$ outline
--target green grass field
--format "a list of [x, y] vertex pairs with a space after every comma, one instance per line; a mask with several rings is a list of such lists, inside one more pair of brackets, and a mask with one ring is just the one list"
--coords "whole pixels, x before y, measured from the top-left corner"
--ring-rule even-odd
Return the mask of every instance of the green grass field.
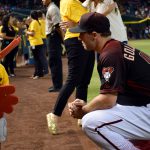
[[[88, 100], [92, 100], [91, 99], [99, 94], [100, 81], [98, 75], [96, 65], [97, 67], [96, 63], [95, 66], [91, 81], [89, 88], [88, 95]], [[140, 50], [141, 50], [150, 55], [150, 40], [131, 40], [133, 41], [129, 41], [129, 45], [130, 45]]]

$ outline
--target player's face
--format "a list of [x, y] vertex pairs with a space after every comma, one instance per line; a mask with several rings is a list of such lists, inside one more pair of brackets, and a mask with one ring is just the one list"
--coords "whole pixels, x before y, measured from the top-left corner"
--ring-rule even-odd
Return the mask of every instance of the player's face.
[[84, 48], [89, 51], [94, 50], [95, 50], [96, 42], [92, 33], [81, 33], [79, 37], [82, 41]]

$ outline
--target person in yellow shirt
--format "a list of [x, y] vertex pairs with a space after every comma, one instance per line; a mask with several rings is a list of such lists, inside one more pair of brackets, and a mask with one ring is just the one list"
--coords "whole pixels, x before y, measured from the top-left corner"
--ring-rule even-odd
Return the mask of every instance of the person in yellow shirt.
[[31, 49], [34, 59], [35, 70], [33, 75], [32, 76], [33, 79], [38, 79], [39, 77], [43, 77], [43, 72], [42, 61], [40, 55], [43, 48], [43, 42], [41, 33], [41, 29], [40, 25], [41, 25], [38, 19], [38, 15], [37, 11], [33, 10], [35, 11], [31, 11], [31, 16], [32, 20], [27, 31], [26, 32], [27, 36], [28, 34], [28, 38], [30, 43]]
[[48, 74], [49, 70], [48, 72], [48, 64], [46, 56], [47, 50], [46, 34], [46, 23], [44, 17], [44, 13], [40, 10], [36, 11], [38, 12], [38, 19], [40, 23], [41, 28], [41, 32], [43, 43], [43, 48], [41, 52], [41, 53], [40, 57], [41, 55], [43, 69], [44, 75]]
[[[0, 145], [1, 147], [1, 142], [4, 142], [6, 140], [7, 130], [7, 125], [5, 116], [3, 115], [0, 119]], [[8, 75], [5, 69], [1, 63], [0, 66], [0, 86], [4, 85], [8, 85], [9, 84], [9, 80]]]
[[[10, 113], [14, 110], [13, 109], [11, 105], [13, 105], [17, 104], [18, 100], [18, 98], [16, 96], [12, 95], [15, 91], [15, 89], [13, 85], [9, 85], [9, 80], [8, 75], [6, 71], [4, 66], [1, 63], [0, 65], [0, 107], [1, 105], [0, 110], [0, 150], [1, 148], [1, 143], [5, 142], [6, 141], [7, 133], [7, 122], [6, 120], [5, 113]], [[0, 54], [2, 58], [6, 56], [6, 53], [2, 53], [4, 54]]]
[[1, 85], [5, 85], [9, 84], [9, 80], [8, 75], [3, 65], [1, 63], [0, 66], [0, 87]]
[[[9, 85], [9, 80], [8, 75], [6, 71], [4, 66], [1, 64], [0, 65], [0, 94], [1, 92], [0, 103], [1, 107], [0, 108], [1, 108], [5, 109], [1, 106], [4, 104], [4, 101], [2, 101], [2, 97], [3, 95], [2, 91], [8, 92], [9, 89], [6, 87], [3, 86], [7, 85], [5, 86]], [[0, 109], [0, 148], [1, 150], [1, 143], [5, 141], [6, 140], [7, 132], [7, 123], [6, 118], [4, 114], [2, 115], [1, 113], [5, 113], [1, 111], [3, 110]], [[5, 53], [1, 54], [1, 58], [5, 57], [6, 52], [5, 54], [3, 54]], [[5, 93], [4, 94], [5, 96], [9, 96]], [[5, 106], [9, 106], [7, 105], [5, 104]]]
[[[87, 95], [88, 85], [89, 85], [93, 70], [95, 57], [93, 52], [89, 52], [85, 51], [81, 41], [78, 39], [79, 35], [79, 34], [70, 33], [68, 29], [67, 30], [65, 34], [65, 38], [64, 42], [67, 54], [68, 62], [68, 77], [59, 94], [53, 110], [51, 113], [47, 114], [47, 119], [49, 131], [53, 134], [57, 134], [58, 132], [58, 125], [57, 127], [58, 118], [61, 116], [64, 109], [69, 98], [75, 89], [76, 89], [76, 98], [83, 99], [86, 103], [87, 101]], [[72, 25], [75, 26], [79, 21], [81, 16], [89, 11], [81, 5], [83, 4], [78, 0], [61, 0], [60, 3], [60, 10], [62, 21], [69, 21], [73, 22]]]

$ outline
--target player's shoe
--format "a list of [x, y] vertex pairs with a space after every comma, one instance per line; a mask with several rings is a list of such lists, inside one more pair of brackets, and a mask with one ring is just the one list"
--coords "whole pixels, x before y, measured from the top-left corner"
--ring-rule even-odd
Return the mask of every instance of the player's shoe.
[[57, 123], [55, 119], [52, 115], [54, 114], [50, 113], [46, 115], [47, 121], [49, 132], [53, 135], [54, 135], [58, 134], [58, 130]]
[[82, 120], [80, 119], [78, 119], [77, 124], [79, 127], [82, 127]]

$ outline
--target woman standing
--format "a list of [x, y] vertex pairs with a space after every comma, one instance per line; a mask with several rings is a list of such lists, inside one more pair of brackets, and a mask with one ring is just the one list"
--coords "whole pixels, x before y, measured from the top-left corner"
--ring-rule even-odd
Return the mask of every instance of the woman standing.
[[32, 11], [30, 15], [31, 15], [32, 20], [30, 24], [27, 32], [25, 33], [28, 35], [29, 43], [30, 41], [31, 51], [32, 51], [35, 63], [35, 69], [34, 73], [32, 77], [34, 79], [38, 79], [39, 77], [43, 77], [43, 72], [42, 61], [40, 55], [42, 50], [43, 44], [42, 36], [41, 33], [41, 29], [40, 24], [38, 20], [38, 15], [37, 11]]
[[[2, 44], [2, 49], [3, 49], [11, 43], [16, 36], [17, 32], [15, 30], [13, 26], [13, 23], [15, 19], [14, 15], [11, 13], [9, 14], [4, 16], [2, 20], [2, 24], [1, 35], [3, 39]], [[17, 53], [18, 49], [18, 47], [14, 48], [5, 58], [4, 57], [3, 64], [9, 76], [11, 77], [15, 76], [14, 69], [14, 59]]]

